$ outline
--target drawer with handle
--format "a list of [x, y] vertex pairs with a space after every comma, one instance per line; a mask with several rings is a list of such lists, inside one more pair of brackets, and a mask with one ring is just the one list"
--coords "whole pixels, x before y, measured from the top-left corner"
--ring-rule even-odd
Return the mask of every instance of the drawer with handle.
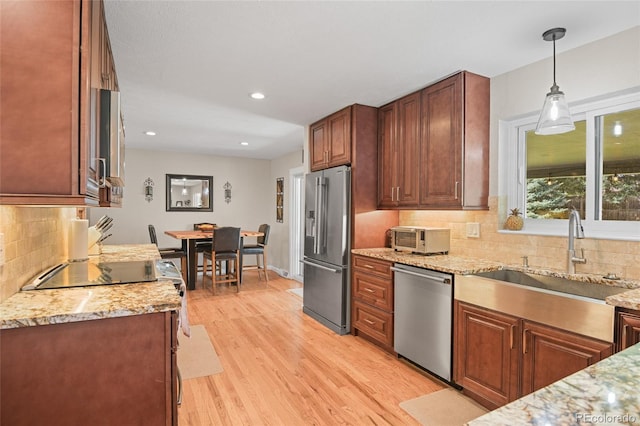
[[371, 274], [363, 272], [359, 270], [354, 270], [352, 286], [353, 298], [357, 298], [376, 307], [390, 312], [393, 311], [394, 300], [393, 297], [393, 285], [391, 280], [387, 278], [381, 278]]
[[360, 270], [368, 273], [377, 275], [381, 277], [390, 279], [393, 277], [391, 269], [392, 263], [387, 261], [375, 259], [370, 257], [354, 255], [353, 258], [353, 268], [356, 270]]
[[354, 324], [357, 329], [384, 344], [391, 346], [393, 345], [393, 314], [377, 309], [371, 306], [358, 301], [354, 299], [353, 306], [353, 313], [352, 317]]

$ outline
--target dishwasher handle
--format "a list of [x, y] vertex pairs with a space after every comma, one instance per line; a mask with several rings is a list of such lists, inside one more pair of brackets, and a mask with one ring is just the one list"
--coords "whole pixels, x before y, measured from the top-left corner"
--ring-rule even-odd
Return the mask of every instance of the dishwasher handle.
[[452, 281], [450, 277], [437, 277], [429, 275], [417, 273], [412, 271], [394, 267], [389, 268], [395, 272], [402, 273], [426, 279], [437, 282], [443, 284], [447, 284], [451, 285]]

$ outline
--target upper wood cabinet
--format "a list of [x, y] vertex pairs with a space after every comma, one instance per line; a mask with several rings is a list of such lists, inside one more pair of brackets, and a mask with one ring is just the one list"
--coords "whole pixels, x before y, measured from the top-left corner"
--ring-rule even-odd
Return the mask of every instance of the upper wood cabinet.
[[379, 113], [378, 135], [379, 141], [378, 147], [380, 159], [378, 172], [379, 176], [378, 197], [380, 207], [415, 206], [418, 202], [419, 165], [420, 161], [419, 151], [420, 145], [420, 93], [414, 93], [380, 108]]
[[311, 171], [319, 170], [341, 165], [347, 165], [351, 163], [351, 119], [352, 107], [349, 106], [315, 123], [310, 126], [310, 165]]
[[422, 90], [422, 121], [420, 195], [419, 203], [421, 207], [443, 209], [488, 209], [489, 160], [489, 79], [467, 72], [462, 72]]
[[[62, 0], [52, 2], [1, 1], [0, 5], [2, 49], [0, 53], [2, 62], [0, 120], [2, 135], [0, 142], [0, 202], [4, 204], [93, 206], [99, 204], [99, 187], [104, 184], [104, 169], [99, 158], [98, 114], [99, 88], [114, 87], [95, 84], [95, 76], [101, 65], [96, 63], [95, 46], [100, 44], [95, 39], [98, 32], [94, 15], [99, 12], [104, 26], [103, 1], [75, 0]], [[102, 41], [108, 43], [108, 37], [104, 28]], [[111, 78], [112, 84], [118, 84], [114, 74]]]
[[359, 104], [353, 104], [318, 121], [310, 126], [309, 142], [310, 164], [311, 171], [321, 170], [330, 167], [341, 165], [351, 165], [351, 236], [350, 243], [352, 248], [368, 248], [385, 246], [385, 237], [387, 229], [398, 225], [398, 212], [390, 210], [382, 211], [377, 210], [377, 191], [379, 178], [377, 173], [378, 157], [378, 108]]
[[379, 181], [378, 204], [380, 208], [443, 209], [488, 209], [489, 163], [489, 79], [465, 71], [456, 74], [379, 109], [379, 175], [384, 178]]

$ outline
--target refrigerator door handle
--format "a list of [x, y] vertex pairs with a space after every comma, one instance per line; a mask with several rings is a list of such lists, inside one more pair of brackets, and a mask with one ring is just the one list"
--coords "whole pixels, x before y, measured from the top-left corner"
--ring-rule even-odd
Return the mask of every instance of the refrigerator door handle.
[[326, 215], [324, 198], [325, 200], [325, 188], [324, 177], [316, 177], [316, 218], [316, 234], [314, 242], [314, 254], [321, 254], [325, 246], [324, 239], [326, 231]]
[[341, 269], [332, 268], [321, 265], [311, 262], [304, 260], [300, 260], [301, 263], [314, 267], [332, 272], [337, 273], [341, 272]]
[[321, 189], [320, 182], [320, 177], [317, 177], [315, 181], [315, 198], [314, 202], [315, 202], [314, 208], [315, 214], [315, 224], [314, 222], [315, 231], [313, 247], [313, 254], [319, 254], [319, 240], [320, 232], [319, 234], [320, 227], [321, 213], [319, 209], [321, 201], [319, 199], [321, 194], [320, 193]]

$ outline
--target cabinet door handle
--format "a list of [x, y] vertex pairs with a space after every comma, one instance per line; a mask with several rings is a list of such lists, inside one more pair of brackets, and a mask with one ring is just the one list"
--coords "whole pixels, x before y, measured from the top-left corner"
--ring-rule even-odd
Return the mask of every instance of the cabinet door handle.
[[393, 203], [394, 199], [394, 189], [396, 188], [392, 187], [391, 188], [391, 200]]
[[400, 186], [396, 187], [396, 199], [399, 203], [400, 199], [400, 195], [399, 197], [400, 191], [400, 187], [398, 187]]
[[374, 266], [366, 264], [363, 265], [365, 268], [374, 269]]
[[369, 288], [364, 288], [363, 290], [370, 293], [375, 293], [375, 290], [373, 290]]
[[455, 183], [454, 195], [454, 199], [458, 200], [458, 189], [459, 183], [457, 180]]
[[176, 402], [177, 405], [181, 405], [183, 396], [183, 387], [182, 376], [179, 368], [177, 368], [178, 389], [177, 401]]
[[527, 352], [527, 335], [529, 330], [527, 329], [525, 329], [523, 333], [523, 354], [526, 354]]
[[629, 324], [624, 324], [622, 331], [622, 335], [620, 339], [620, 350], [625, 348], [629, 346], [627, 344], [627, 340], [628, 332], [627, 331], [629, 327]]
[[364, 320], [363, 318], [363, 321], [370, 325], [374, 325], [375, 323], [375, 322], [365, 318]]
[[[95, 160], [97, 161], [98, 165], [98, 187], [101, 188], [105, 188], [106, 186], [106, 172], [107, 174], [106, 165], [106, 160], [103, 158], [96, 158]], [[100, 170], [100, 162], [102, 165], [103, 172], [101, 177]]]
[[512, 325], [510, 331], [510, 349], [513, 349], [514, 341], [514, 333], [515, 325]]

